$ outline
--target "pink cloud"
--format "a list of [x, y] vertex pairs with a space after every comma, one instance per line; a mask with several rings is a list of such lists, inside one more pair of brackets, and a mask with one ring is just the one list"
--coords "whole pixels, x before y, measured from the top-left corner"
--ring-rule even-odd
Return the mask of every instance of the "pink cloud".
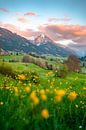
[[37, 16], [37, 14], [33, 12], [28, 12], [23, 15], [32, 16]]
[[40, 35], [41, 33], [37, 31], [35, 31], [31, 29], [27, 29], [27, 30], [21, 32], [21, 35], [28, 39], [33, 37], [34, 38]]
[[39, 27], [39, 29], [40, 31], [45, 33], [46, 34], [51, 38], [52, 38], [53, 41], [58, 41], [64, 39], [71, 39], [79, 43], [81, 43], [82, 40], [82, 44], [85, 43], [86, 45], [86, 40], [85, 42], [86, 38], [85, 39], [86, 35], [86, 26], [74, 25], [56, 25], [50, 24], [52, 25], [48, 25]]
[[53, 24], [55, 25], [51, 24], [52, 25], [43, 25], [39, 27], [39, 31], [38, 32], [31, 29], [27, 29], [23, 31], [19, 30], [21, 29], [16, 26], [11, 24], [8, 24], [0, 22], [0, 27], [3, 27], [9, 30], [22, 36], [29, 39], [31, 37], [35, 37], [39, 35], [41, 33], [43, 33], [49, 37], [54, 41], [64, 40], [65, 39], [69, 40], [73, 40], [73, 41], [78, 43], [78, 45], [86, 45], [86, 26], [74, 25], [60, 25], [62, 24], [58, 25]]
[[21, 15], [21, 12], [15, 12], [16, 15]]
[[13, 32], [14, 33], [15, 33], [28, 39], [32, 37], [35, 37], [39, 35], [41, 33], [36, 31], [35, 31], [31, 29], [23, 30], [25, 31], [19, 30], [21, 29], [16, 26], [12, 24], [4, 23], [0, 22], [0, 27], [6, 28], [7, 29]]
[[0, 8], [0, 11], [5, 12], [9, 12], [9, 10], [5, 8]]
[[86, 36], [86, 30], [79, 30], [81, 31], [76, 31], [74, 34], [77, 36]]
[[15, 33], [19, 33], [20, 31], [19, 30], [15, 25], [6, 23], [0, 22], [0, 27], [5, 28]]
[[20, 17], [19, 19], [18, 17], [18, 21], [22, 23], [28, 23], [30, 21], [28, 20], [24, 17]]

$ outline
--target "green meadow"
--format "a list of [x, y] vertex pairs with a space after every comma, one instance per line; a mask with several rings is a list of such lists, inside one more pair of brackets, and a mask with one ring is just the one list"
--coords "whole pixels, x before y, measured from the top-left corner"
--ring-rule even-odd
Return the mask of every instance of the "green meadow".
[[[21, 62], [21, 58], [24, 56], [20, 55], [18, 56], [8, 56], [0, 57], [1, 59], [0, 65], [6, 66], [6, 65], [11, 67], [15, 74], [15, 78], [12, 78], [9, 74], [9, 76], [3, 72], [4, 74], [0, 73], [0, 130], [80, 130], [78, 129], [86, 130], [86, 74], [80, 73], [74, 73], [76, 72], [71, 73], [69, 72], [67, 76], [64, 78], [56, 77], [55, 75], [55, 71], [51, 70], [44, 69], [36, 65], [31, 63], [13, 62], [8, 62], [9, 60], [13, 58], [18, 58]], [[3, 59], [5, 60], [3, 63]]]

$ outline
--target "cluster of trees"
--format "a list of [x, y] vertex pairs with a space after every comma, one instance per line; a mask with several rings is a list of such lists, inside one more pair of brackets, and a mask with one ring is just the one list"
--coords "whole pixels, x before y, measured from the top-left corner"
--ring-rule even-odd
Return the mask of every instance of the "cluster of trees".
[[30, 55], [27, 55], [23, 57], [22, 62], [27, 63], [32, 63], [37, 65], [41, 67], [42, 68], [52, 70], [54, 69], [54, 66], [53, 65], [48, 63], [48, 61], [44, 60], [41, 58], [37, 58]]
[[81, 70], [80, 63], [79, 57], [78, 59], [75, 55], [71, 55], [71, 57], [70, 55], [67, 61], [66, 60], [66, 64], [67, 66], [69, 71], [78, 72], [82, 71]]
[[[67, 76], [69, 72], [79, 72], [77, 73], [81, 72], [80, 61], [78, 57], [77, 59], [77, 57], [73, 55], [69, 56], [67, 60], [62, 64], [63, 65], [59, 67], [59, 68], [54, 66], [54, 64], [51, 64], [47, 61], [49, 60], [45, 60], [41, 58], [34, 57], [30, 55], [27, 55], [23, 56], [22, 62], [27, 63], [32, 63], [37, 65], [41, 67], [42, 68], [50, 70], [54, 70], [55, 74], [55, 76], [63, 78]], [[8, 65], [2, 64], [0, 67], [0, 73], [8, 75], [11, 75], [11, 77], [15, 77], [15, 73], [12, 68], [11, 69]]]
[[[40, 58], [36, 58], [30, 55], [25, 55], [27, 56], [24, 56], [22, 61], [25, 63], [33, 63], [45, 69], [54, 70], [58, 69], [52, 64], [49, 64], [47, 60], [44, 60]], [[67, 66], [68, 70], [68, 71], [73, 72], [80, 72], [81, 70], [79, 57], [78, 59], [76, 56], [72, 55], [71, 56], [70, 55], [65, 63], [62, 64], [66, 66]]]

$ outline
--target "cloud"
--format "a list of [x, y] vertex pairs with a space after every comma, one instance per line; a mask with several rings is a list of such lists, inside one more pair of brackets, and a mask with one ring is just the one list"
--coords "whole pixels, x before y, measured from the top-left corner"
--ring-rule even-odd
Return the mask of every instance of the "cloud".
[[9, 10], [5, 8], [0, 8], [0, 11], [8, 13], [6, 12], [9, 12]]
[[71, 21], [71, 18], [66, 16], [62, 18], [58, 18], [54, 17], [48, 19], [48, 22], [55, 22], [62, 21], [66, 22]]
[[37, 16], [37, 14], [33, 12], [28, 12], [23, 15], [30, 16]]
[[29, 22], [29, 20], [24, 17], [21, 17], [17, 19], [19, 22], [24, 23], [24, 24]]
[[15, 26], [15, 25], [7, 23], [0, 22], [0, 27], [5, 28], [15, 33], [19, 33], [20, 32], [18, 28], [18, 27]]
[[31, 29], [27, 29], [22, 31], [21, 29], [16, 26], [15, 25], [6, 23], [0, 22], [0, 27], [6, 28], [7, 29], [13, 32], [14, 33], [15, 33], [24, 37], [28, 39], [30, 39], [30, 38], [38, 36], [40, 33], [40, 32], [35, 31]]
[[33, 39], [41, 34], [41, 32], [35, 31], [31, 29], [26, 29], [26, 30], [21, 32], [21, 35], [28, 39]]
[[70, 39], [74, 41], [79, 43], [80, 44], [85, 44], [86, 46], [86, 26], [74, 25], [58, 25], [53, 24], [49, 25], [41, 26], [39, 28], [40, 31], [45, 33], [46, 34], [50, 37], [51, 37], [53, 41], [57, 41], [65, 39], [71, 40]]
[[76, 31], [74, 34], [77, 36], [86, 36], [86, 30], [82, 30], [80, 31]]
[[59, 41], [66, 40], [70, 42], [70, 40], [71, 40], [76, 43], [78, 43], [78, 46], [83, 46], [85, 45], [86, 47], [86, 26], [74, 25], [65, 25], [61, 24], [63, 25], [59, 24], [61, 25], [53, 24], [49, 25], [45, 24], [47, 25], [42, 25], [39, 27], [39, 31], [36, 31], [32, 29], [21, 30], [19, 27], [12, 24], [11, 24], [0, 22], [0, 27], [3, 27], [7, 29], [12, 31], [13, 32], [18, 34], [28, 39], [32, 37], [36, 37], [37, 36], [41, 33], [43, 33], [49, 37], [51, 38], [49, 39], [51, 39], [57, 43], [59, 43]]
[[21, 12], [15, 12], [15, 15], [21, 15]]

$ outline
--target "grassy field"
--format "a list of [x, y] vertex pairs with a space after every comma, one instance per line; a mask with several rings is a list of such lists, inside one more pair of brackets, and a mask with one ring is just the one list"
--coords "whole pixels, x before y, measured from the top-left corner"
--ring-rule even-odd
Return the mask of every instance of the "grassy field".
[[[86, 74], [74, 73], [69, 73], [67, 77], [65, 78], [54, 77], [54, 72], [49, 70], [45, 70], [33, 64], [29, 63], [27, 64], [19, 62], [15, 62], [17, 63], [8, 63], [16, 72], [16, 78], [14, 79], [10, 77], [0, 74], [0, 130], [80, 130], [78, 129], [86, 130], [86, 125], [85, 127], [86, 119]], [[11, 57], [7, 57], [8, 60]]]
[[15, 60], [15, 59], [19, 61], [21, 61], [24, 55], [24, 54], [15, 55], [17, 54], [13, 55], [9, 55], [3, 56], [4, 55], [1, 56], [0, 54], [0, 61], [4, 61], [3, 60], [7, 62], [9, 62], [9, 60]]

